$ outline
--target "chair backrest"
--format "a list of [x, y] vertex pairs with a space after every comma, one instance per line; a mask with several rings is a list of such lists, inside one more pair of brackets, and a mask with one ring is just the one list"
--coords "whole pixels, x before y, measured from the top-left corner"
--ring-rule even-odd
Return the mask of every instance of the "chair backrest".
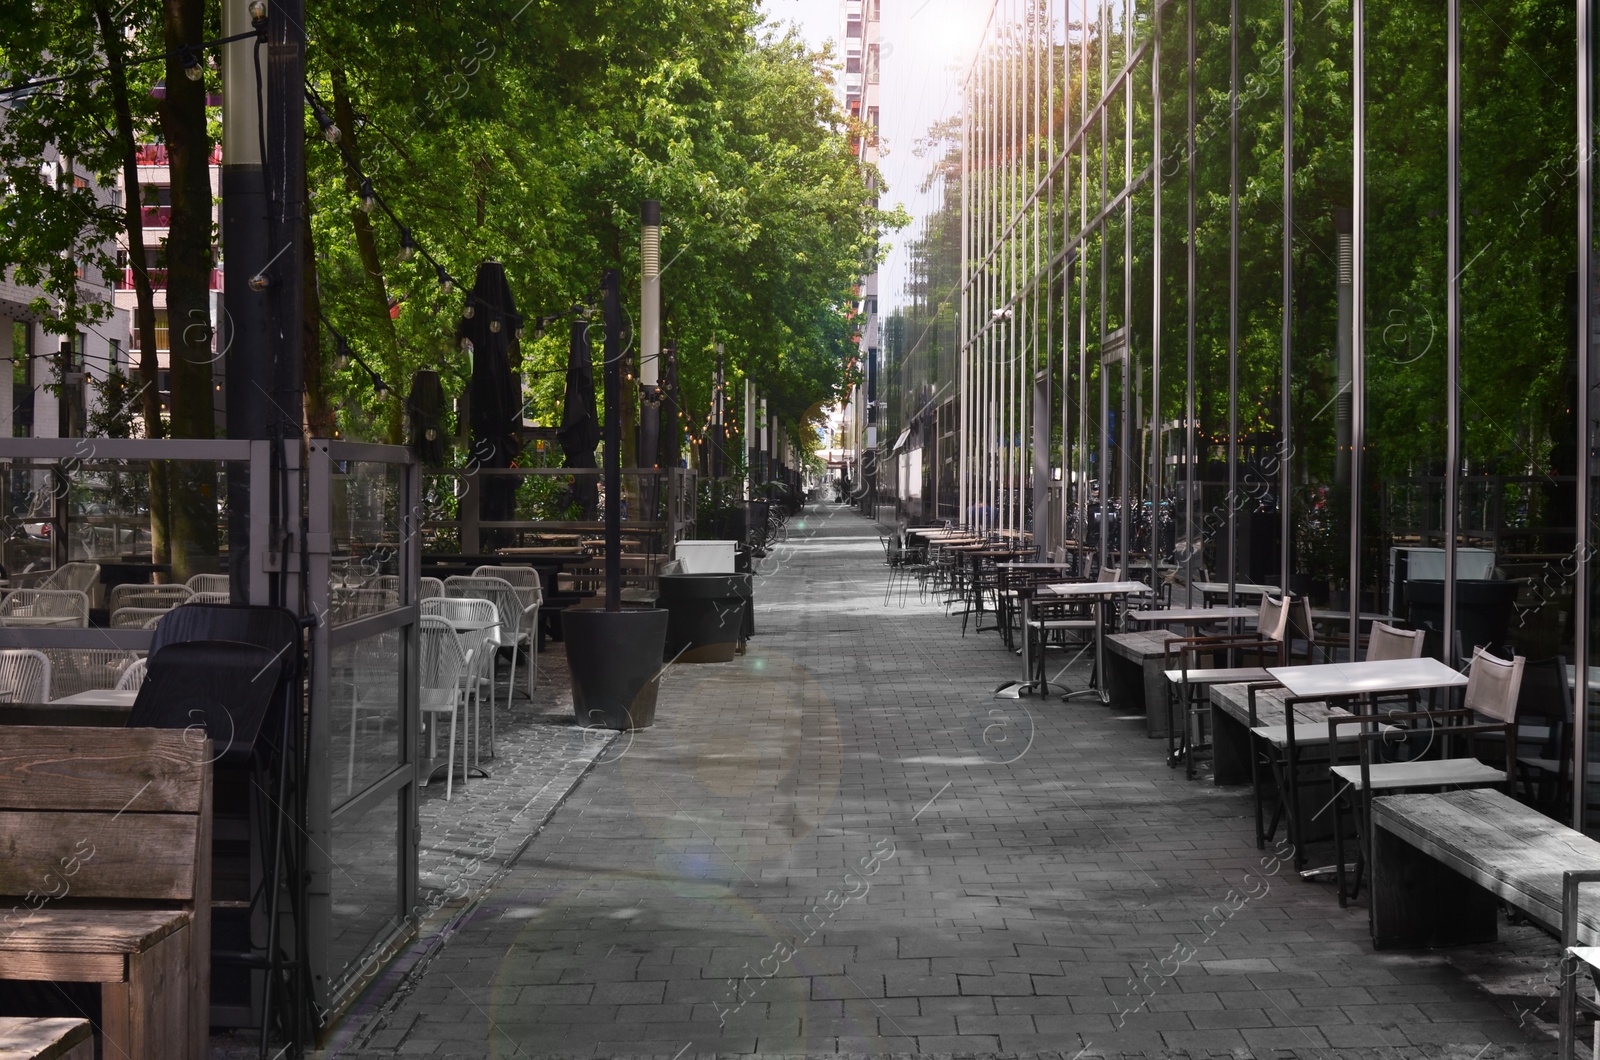
[[1121, 568], [1108, 566], [1100, 569], [1097, 579], [1098, 582], [1105, 583], [1117, 582], [1122, 580], [1122, 573]]
[[507, 633], [515, 637], [520, 631], [524, 605], [515, 588], [502, 577], [476, 576], [453, 576], [445, 579], [444, 587], [447, 596], [470, 599], [484, 599], [492, 601], [499, 610], [500, 624]]
[[1506, 723], [1514, 721], [1526, 659], [1519, 655], [1508, 661], [1500, 659], [1481, 648], [1475, 648], [1470, 666], [1464, 701], [1465, 707], [1482, 716]]
[[419, 600], [440, 597], [444, 596], [444, 589], [442, 580], [434, 577], [422, 577], [419, 582]]
[[518, 593], [522, 600], [524, 608], [542, 606], [542, 583], [537, 569], [529, 565], [505, 565], [500, 567], [480, 566], [473, 571], [473, 577], [498, 577], [510, 584]]
[[135, 653], [129, 650], [98, 648], [51, 648], [44, 650], [50, 661], [51, 675], [50, 699], [54, 700], [86, 691], [111, 689], [116, 686], [121, 676], [136, 657]]
[[1365, 661], [1376, 661], [1414, 659], [1420, 658], [1424, 649], [1425, 630], [1403, 630], [1381, 622], [1374, 622], [1364, 657]]
[[1290, 608], [1287, 601], [1280, 597], [1275, 597], [1269, 594], [1262, 594], [1260, 609], [1258, 616], [1256, 633], [1265, 640], [1283, 641], [1287, 633], [1290, 615]]
[[1287, 615], [1286, 636], [1302, 640], [1306, 643], [1308, 659], [1315, 653], [1316, 633], [1309, 597], [1302, 595], [1289, 598], [1286, 609]]
[[227, 574], [203, 573], [190, 576], [185, 585], [197, 594], [204, 593], [217, 593], [228, 594], [230, 590], [230, 580]]
[[134, 660], [122, 673], [115, 686], [117, 691], [136, 691], [141, 687], [147, 672], [147, 658], [142, 657]]
[[466, 674], [469, 656], [451, 625], [440, 617], [424, 614], [419, 620], [420, 655], [419, 680], [421, 687], [429, 689], [453, 689], [458, 687]]
[[101, 569], [99, 564], [87, 562], [69, 562], [60, 567], [38, 586], [39, 588], [80, 591], [87, 594], [100, 579]]
[[113, 611], [123, 608], [172, 608], [190, 600], [195, 593], [187, 585], [167, 584], [158, 585], [125, 583], [114, 587], [108, 600], [108, 608]]
[[112, 629], [153, 629], [173, 608], [155, 607], [123, 607], [112, 611], [110, 618]]
[[398, 604], [398, 594], [387, 589], [371, 588], [336, 588], [331, 591], [330, 606], [332, 624], [338, 625], [396, 608]]
[[51, 699], [51, 664], [49, 659], [42, 651], [31, 649], [0, 649], [0, 690], [9, 692], [10, 703], [45, 703]]
[[87, 626], [89, 607], [88, 598], [85, 592], [79, 590], [35, 589], [18, 589], [10, 592], [0, 604], [0, 616], [7, 616], [40, 618], [47, 617], [72, 619], [72, 625], [82, 628]]
[[470, 605], [484, 602], [479, 600], [470, 600], [463, 598], [451, 598], [442, 597], [425, 599], [420, 604], [420, 613], [424, 616], [437, 618], [447, 621], [467, 621], [471, 613]]

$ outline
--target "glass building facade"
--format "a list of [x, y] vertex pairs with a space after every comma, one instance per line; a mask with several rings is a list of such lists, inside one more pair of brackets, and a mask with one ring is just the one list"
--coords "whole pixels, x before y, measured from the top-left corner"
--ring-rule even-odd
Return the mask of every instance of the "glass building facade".
[[[1528, 657], [1594, 665], [1597, 399], [1593, 172], [1591, 10], [1580, 2], [1414, 4], [1403, 0], [995, 0], [930, 181], [943, 188], [943, 206], [914, 233], [906, 306], [886, 326], [901, 504], [911, 518], [1033, 532], [1042, 548], [1107, 566], [1157, 562], [1171, 579], [1279, 586], [1309, 597], [1335, 650], [1376, 615], [1429, 629], [1428, 653], [1463, 666], [1475, 644]], [[1575, 824], [1597, 828], [1600, 774], [1592, 763], [1570, 801]], [[1579, 693], [1571, 756], [1590, 762], [1589, 697]]]

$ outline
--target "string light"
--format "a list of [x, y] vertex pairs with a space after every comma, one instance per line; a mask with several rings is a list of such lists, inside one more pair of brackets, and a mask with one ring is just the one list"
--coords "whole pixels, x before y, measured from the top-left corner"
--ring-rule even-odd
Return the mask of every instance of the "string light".
[[198, 57], [192, 49], [186, 45], [179, 48], [179, 57], [182, 64], [185, 77], [192, 82], [200, 82], [204, 76], [204, 72]]
[[409, 228], [401, 227], [400, 232], [400, 248], [398, 254], [398, 260], [402, 262], [409, 262], [415, 258], [418, 249]]
[[362, 177], [359, 193], [360, 207], [364, 213], [370, 214], [376, 206], [374, 190], [370, 178]]

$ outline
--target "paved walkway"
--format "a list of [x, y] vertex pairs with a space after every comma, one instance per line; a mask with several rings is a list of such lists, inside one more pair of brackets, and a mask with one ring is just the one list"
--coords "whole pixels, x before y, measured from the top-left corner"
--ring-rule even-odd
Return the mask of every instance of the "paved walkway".
[[415, 965], [381, 1013], [329, 1054], [341, 1057], [501, 1057], [899, 1054], [950, 1055], [1528, 1058], [1549, 1055], [1554, 943], [1528, 928], [1504, 929], [1502, 943], [1441, 953], [1373, 953], [1363, 906], [1341, 911], [1329, 886], [1300, 882], [1254, 849], [1249, 793], [1185, 781], [1136, 724], [1090, 700], [994, 700], [994, 688], [1021, 668], [992, 633], [960, 635], [960, 624], [933, 605], [883, 606], [884, 568], [876, 527], [843, 507], [817, 506], [798, 518], [757, 579], [758, 636], [733, 664], [674, 667], [665, 677], [657, 725], [617, 742], [448, 939]]

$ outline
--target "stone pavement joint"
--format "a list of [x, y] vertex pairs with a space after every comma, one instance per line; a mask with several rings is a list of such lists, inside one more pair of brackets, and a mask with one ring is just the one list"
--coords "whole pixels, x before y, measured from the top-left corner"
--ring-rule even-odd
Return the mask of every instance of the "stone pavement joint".
[[[975, 633], [915, 590], [885, 607], [886, 570], [877, 526], [842, 506], [812, 505], [761, 563], [756, 580], [757, 632], [747, 654], [727, 664], [670, 666], [663, 677], [656, 724], [606, 751], [515, 861], [504, 866], [411, 967], [401, 990], [388, 976], [322, 1055], [357, 1060], [396, 1057], [1036, 1057], [1064, 1060], [1263, 1058], [1299, 1060], [1508, 1060], [1552, 1056], [1554, 941], [1528, 926], [1503, 926], [1501, 942], [1441, 952], [1372, 951], [1365, 907], [1339, 908], [1330, 887], [1263, 871], [1249, 792], [1184, 780], [1121, 705], [993, 697], [1022, 667], [992, 632]], [[493, 815], [452, 832], [453, 850], [475, 852], [500, 824]], [[546, 763], [508, 780], [532, 792], [547, 784]], [[1087, 659], [1064, 678], [1077, 688], [1087, 680]]]

